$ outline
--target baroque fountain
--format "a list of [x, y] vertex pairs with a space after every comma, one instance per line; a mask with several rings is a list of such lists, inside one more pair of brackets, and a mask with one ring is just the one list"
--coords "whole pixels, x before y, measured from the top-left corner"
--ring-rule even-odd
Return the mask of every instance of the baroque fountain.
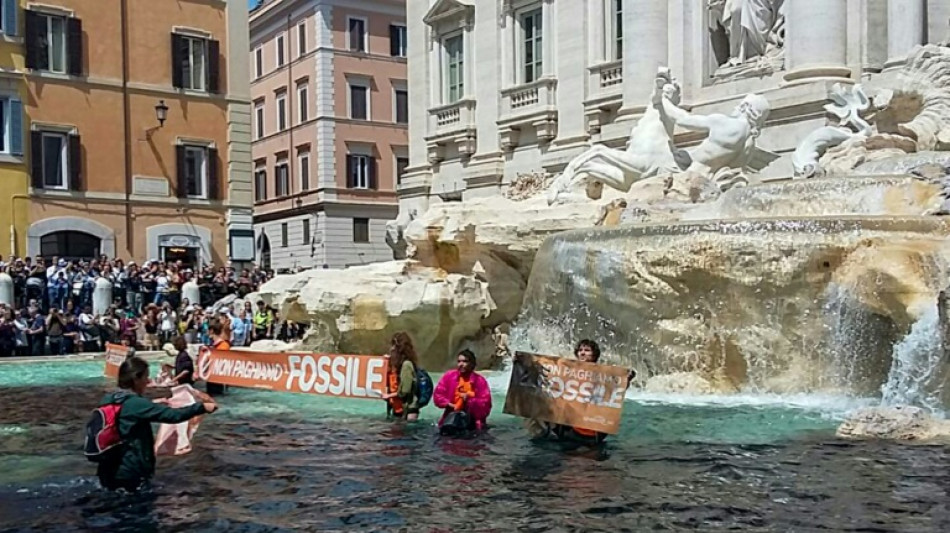
[[[512, 182], [505, 196], [440, 204], [423, 213], [405, 212], [389, 225], [387, 237], [397, 260], [341, 270], [314, 270], [276, 278], [262, 288], [261, 296], [278, 305], [285, 317], [312, 324], [306, 348], [374, 353], [382, 351], [394, 331], [411, 330], [427, 367], [447, 367], [457, 349], [467, 345], [503, 356], [508, 347], [564, 355], [580, 337], [599, 340], [609, 361], [638, 369], [638, 387], [647, 391], [698, 393], [828, 393], [881, 398], [889, 405], [913, 405], [935, 413], [950, 405], [945, 374], [950, 275], [950, 207], [950, 48], [928, 44], [915, 50], [898, 79], [887, 86], [837, 85], [829, 93], [829, 124], [804, 137], [792, 157], [796, 175], [791, 180], [763, 182], [758, 173], [779, 157], [757, 147], [756, 140], [770, 113], [768, 99], [748, 94], [731, 114], [697, 115], [679, 106], [680, 89], [670, 71], [661, 68], [644, 114], [631, 131], [626, 150], [595, 145], [571, 161], [559, 176], [525, 175]], [[685, 151], [673, 145], [673, 130], [679, 128], [705, 133], [703, 142]]]

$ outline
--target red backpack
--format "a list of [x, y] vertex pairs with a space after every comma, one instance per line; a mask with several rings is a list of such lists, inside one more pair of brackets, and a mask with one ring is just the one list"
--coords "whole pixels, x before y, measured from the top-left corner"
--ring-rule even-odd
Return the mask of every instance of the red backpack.
[[119, 431], [118, 424], [122, 403], [111, 403], [93, 409], [92, 415], [86, 425], [84, 453], [88, 460], [94, 462], [102, 462], [123, 444]]

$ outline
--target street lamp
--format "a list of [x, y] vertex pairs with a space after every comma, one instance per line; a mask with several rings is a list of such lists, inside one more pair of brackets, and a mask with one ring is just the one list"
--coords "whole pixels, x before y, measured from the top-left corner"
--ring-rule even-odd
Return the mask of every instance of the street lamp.
[[162, 127], [167, 118], [167, 114], [169, 109], [164, 100], [160, 100], [158, 104], [155, 107], [156, 117], [160, 125], [159, 127]]

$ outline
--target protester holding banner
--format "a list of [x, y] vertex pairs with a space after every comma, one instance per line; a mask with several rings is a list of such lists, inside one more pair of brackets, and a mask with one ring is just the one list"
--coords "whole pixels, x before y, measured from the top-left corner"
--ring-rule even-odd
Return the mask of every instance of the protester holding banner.
[[484, 377], [475, 372], [477, 362], [475, 354], [466, 348], [457, 355], [457, 368], [444, 374], [437, 385], [433, 397], [436, 406], [445, 410], [438, 424], [441, 434], [453, 436], [466, 433], [473, 430], [480, 431], [484, 429], [492, 407], [491, 393], [487, 382]]
[[398, 332], [392, 337], [390, 350], [388, 356], [389, 360], [387, 376], [387, 393], [383, 397], [387, 402], [387, 415], [399, 418], [404, 418], [410, 421], [417, 420], [419, 412], [418, 399], [416, 384], [416, 370], [418, 366], [418, 358], [411, 339], [406, 332]]
[[97, 474], [103, 487], [113, 490], [121, 488], [127, 490], [137, 490], [154, 475], [155, 467], [154, 438], [151, 424], [155, 422], [171, 424], [177, 424], [206, 413], [212, 413], [218, 408], [214, 402], [198, 403], [178, 410], [154, 402], [143, 396], [149, 383], [149, 364], [141, 358], [134, 357], [123, 361], [119, 368], [117, 382], [120, 390], [106, 395], [99, 406], [117, 404], [122, 405], [117, 418], [118, 429], [123, 443], [109, 460], [99, 462]]
[[579, 342], [575, 348], [573, 359], [518, 352], [513, 360], [512, 371], [504, 412], [525, 418], [527, 428], [534, 438], [543, 441], [552, 439], [568, 449], [586, 446], [600, 448], [608, 434], [616, 434], [619, 429], [625, 393], [636, 373], [632, 370], [600, 363], [600, 349], [596, 342], [586, 339]]
[[[606, 438], [607, 434], [587, 429], [572, 426], [558, 425], [553, 425], [550, 430], [563, 440], [568, 440], [591, 444], [603, 442]], [[587, 339], [583, 339], [575, 346], [574, 355], [577, 360], [589, 363], [598, 363], [601, 356], [601, 351], [599, 346], [595, 341]], [[628, 379], [627, 386], [628, 386], [637, 373], [631, 369]]]
[[[603, 433], [577, 427], [558, 425], [553, 425], [551, 430], [562, 439], [593, 443], [598, 443], [603, 442], [607, 435]], [[599, 345], [594, 341], [587, 339], [583, 339], [577, 344], [574, 351], [575, 358], [581, 361], [591, 363], [598, 363], [601, 355], [601, 351]]]

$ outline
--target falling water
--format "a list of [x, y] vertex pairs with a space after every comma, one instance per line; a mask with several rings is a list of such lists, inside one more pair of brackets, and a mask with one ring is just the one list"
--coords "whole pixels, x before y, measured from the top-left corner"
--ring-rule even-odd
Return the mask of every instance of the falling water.
[[909, 334], [894, 346], [891, 369], [886, 382], [881, 388], [883, 405], [913, 405], [923, 407], [935, 412], [942, 410], [940, 395], [942, 391], [941, 367], [944, 357], [942, 347], [938, 308], [934, 303], [913, 325]]

